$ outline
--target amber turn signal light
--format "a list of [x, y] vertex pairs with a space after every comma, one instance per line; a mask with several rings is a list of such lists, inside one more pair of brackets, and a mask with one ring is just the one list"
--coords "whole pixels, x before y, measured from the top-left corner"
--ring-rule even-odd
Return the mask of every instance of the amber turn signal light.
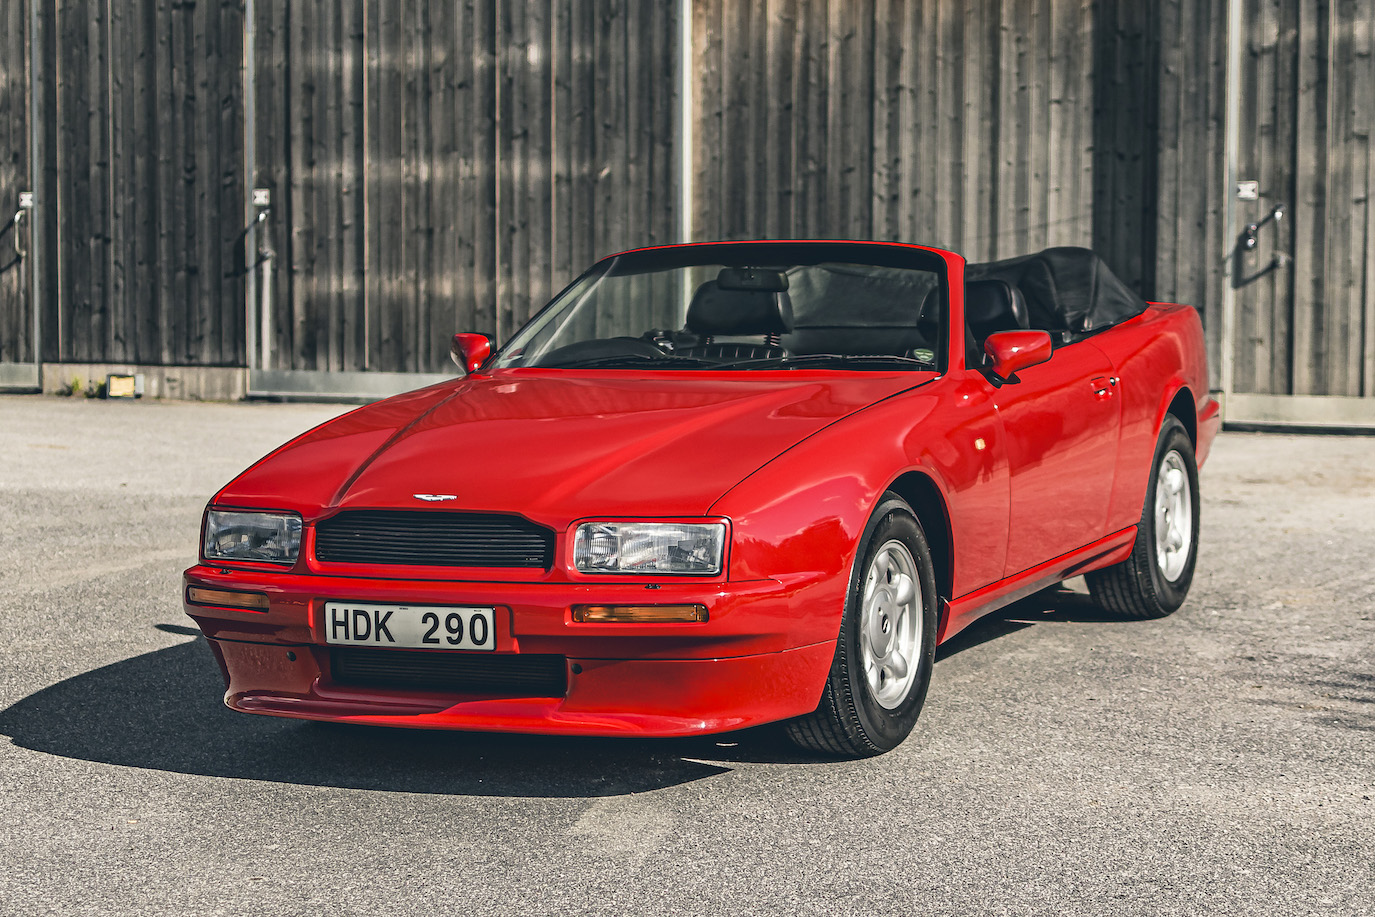
[[225, 607], [264, 612], [269, 609], [269, 598], [263, 594], [205, 588], [192, 586], [187, 589], [187, 601], [192, 604]]
[[579, 623], [700, 623], [708, 620], [708, 609], [702, 604], [682, 604], [678, 605], [576, 605], [572, 607], [572, 621]]

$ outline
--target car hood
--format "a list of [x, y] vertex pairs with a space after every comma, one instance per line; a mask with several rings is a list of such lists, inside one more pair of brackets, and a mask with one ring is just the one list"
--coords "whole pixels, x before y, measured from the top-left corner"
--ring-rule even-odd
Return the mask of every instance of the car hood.
[[[581, 517], [609, 515], [664, 516], [705, 514], [722, 494], [775, 456], [822, 428], [866, 406], [931, 379], [932, 373], [739, 373], [737, 377], [526, 370], [509, 370], [433, 386], [368, 406], [324, 424], [267, 456], [220, 492], [216, 504], [294, 510], [312, 518], [339, 508], [424, 508], [517, 513], [555, 528]], [[453, 496], [452, 500], [424, 501], [418, 495]]]

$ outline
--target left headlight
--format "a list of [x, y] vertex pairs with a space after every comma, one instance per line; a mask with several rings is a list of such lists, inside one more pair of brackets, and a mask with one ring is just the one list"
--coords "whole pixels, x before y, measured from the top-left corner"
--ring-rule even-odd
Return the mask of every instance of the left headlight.
[[208, 560], [261, 562], [288, 565], [294, 564], [299, 553], [302, 528], [302, 517], [294, 514], [216, 510], [211, 509], [206, 512], [202, 556]]
[[592, 522], [578, 525], [574, 542], [574, 566], [581, 573], [712, 575], [721, 572], [726, 530], [725, 523]]

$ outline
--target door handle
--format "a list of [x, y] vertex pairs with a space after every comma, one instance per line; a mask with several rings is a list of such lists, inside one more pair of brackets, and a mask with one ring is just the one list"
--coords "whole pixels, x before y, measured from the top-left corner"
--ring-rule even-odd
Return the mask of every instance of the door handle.
[[1119, 381], [1117, 377], [1111, 377], [1101, 376], [1092, 378], [1091, 383], [1095, 396], [1101, 399], [1105, 399], [1112, 396], [1112, 388], [1116, 386]]

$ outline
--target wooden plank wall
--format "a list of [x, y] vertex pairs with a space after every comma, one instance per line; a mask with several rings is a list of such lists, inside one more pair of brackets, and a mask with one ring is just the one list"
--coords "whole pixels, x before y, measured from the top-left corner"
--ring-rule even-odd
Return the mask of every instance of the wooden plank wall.
[[[1373, 0], [1248, 0], [1244, 7], [1239, 178], [1260, 181], [1261, 201], [1237, 203], [1240, 223], [1259, 220], [1277, 203], [1287, 204], [1286, 218], [1261, 230], [1258, 250], [1245, 261], [1247, 275], [1265, 267], [1277, 251], [1293, 257], [1292, 264], [1236, 291], [1236, 341], [1232, 352], [1235, 391], [1262, 394], [1375, 395], [1375, 183], [1371, 130], [1375, 112], [1375, 65], [1372, 58]], [[1233, 241], [1223, 236], [1226, 189], [1222, 187], [1223, 93], [1225, 70], [1225, 8], [1195, 0], [1162, 4], [1157, 289], [1160, 298], [1206, 304], [1212, 364], [1220, 363], [1222, 262]]]
[[[28, 33], [29, 6], [27, 0], [0, 0], [0, 229], [5, 226], [18, 208], [19, 192], [34, 189], [30, 172]], [[14, 245], [16, 234], [22, 245], [28, 245], [31, 237], [29, 227], [21, 225], [0, 236], [0, 362], [31, 362], [33, 358], [28, 264], [17, 261]]]
[[1120, 277], [1148, 298], [1155, 298], [1157, 181], [1160, 157], [1155, 138], [1159, 136], [1161, 112], [1159, 100], [1160, 74], [1159, 5], [1130, 0], [1098, 0], [1094, 34], [1093, 83], [1094, 87], [1093, 246]]
[[694, 233], [700, 239], [764, 236], [868, 238], [913, 241], [953, 248], [973, 260], [1007, 257], [1057, 244], [1091, 244], [1094, 227], [1094, 1], [1090, 0], [976, 0], [959, 4], [942, 0], [698, 0], [694, 5], [695, 120], [696, 124]]
[[676, 225], [675, 28], [671, 5], [612, 0], [537, 2], [420, 0], [363, 6], [341, 0], [257, 5], [257, 185], [274, 190], [273, 232], [279, 270], [274, 285], [273, 366], [309, 370], [444, 371], [450, 335], [456, 330], [480, 330], [504, 339], [595, 258], [622, 248], [672, 241]]
[[[45, 360], [244, 365], [244, 280], [230, 277], [248, 186], [273, 189], [274, 367], [330, 370], [443, 370], [448, 333], [466, 327], [506, 336], [556, 289], [602, 253], [676, 238], [676, 4], [627, 0], [407, 0], [379, 5], [330, 0], [256, 4], [257, 175], [244, 177], [243, 0], [38, 0], [42, 84], [38, 175], [28, 173], [26, 0], [0, 0], [0, 218], [7, 218], [21, 184], [48, 189], [43, 215]], [[1219, 366], [1224, 239], [1225, 4], [1204, 0], [757, 0], [693, 0], [694, 236], [834, 236], [933, 242], [985, 260], [1056, 244], [1092, 244], [1143, 293], [1203, 308], [1214, 367]], [[1281, 250], [1293, 264], [1238, 292], [1235, 376], [1239, 392], [1375, 395], [1375, 161], [1370, 144], [1375, 108], [1375, 0], [1245, 0], [1240, 177], [1260, 180], [1265, 201], [1240, 207], [1242, 219], [1259, 218], [1274, 201], [1290, 205], [1280, 227], [1263, 232], [1253, 269]], [[0, 360], [27, 359], [27, 318], [14, 271], [0, 277]]]
[[43, 218], [55, 225], [57, 245], [47, 256], [52, 287], [44, 295], [55, 308], [44, 334], [45, 360], [103, 361], [182, 365], [235, 365], [243, 361], [242, 281], [224, 279], [231, 266], [231, 244], [240, 227], [243, 195], [241, 161], [243, 113], [238, 100], [243, 14], [239, 0], [191, 3], [149, 0], [112, 4], [99, 0], [65, 0], [40, 7], [53, 41], [48, 62], [56, 133], [51, 149], [56, 187]]
[[1155, 240], [1155, 299], [1193, 305], [1201, 310], [1209, 347], [1209, 363], [1214, 385], [1220, 384], [1223, 273], [1229, 244], [1224, 238], [1226, 197], [1225, 176], [1226, 4], [1201, 0], [1165, 0], [1156, 7], [1154, 28], [1159, 37], [1158, 93], [1158, 130], [1155, 142], [1157, 164], [1153, 219], [1146, 223], [1144, 235]]

